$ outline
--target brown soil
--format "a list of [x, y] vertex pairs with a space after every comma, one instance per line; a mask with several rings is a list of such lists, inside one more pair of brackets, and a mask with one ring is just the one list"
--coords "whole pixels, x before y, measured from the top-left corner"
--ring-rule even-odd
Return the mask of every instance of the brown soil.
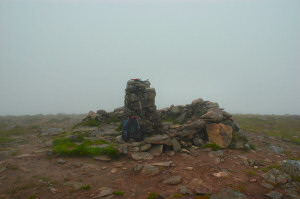
[[[294, 156], [298, 156], [300, 147], [291, 143], [281, 141], [279, 138], [270, 137], [265, 135], [263, 139], [258, 139], [257, 134], [247, 133], [250, 142], [255, 144], [258, 150], [245, 152], [240, 150], [231, 150], [227, 149], [223, 150], [224, 154], [224, 162], [217, 164], [214, 162], [216, 157], [212, 157], [202, 148], [195, 150], [192, 154], [178, 153], [172, 156], [165, 153], [148, 161], [134, 161], [128, 156], [124, 156], [117, 160], [113, 160], [108, 162], [95, 161], [91, 158], [71, 158], [51, 156], [47, 156], [46, 151], [45, 142], [51, 138], [39, 137], [35, 134], [20, 136], [24, 139], [24, 143], [11, 145], [8, 149], [0, 152], [0, 168], [6, 167], [8, 169], [0, 173], [0, 198], [28, 198], [34, 194], [37, 198], [92, 198], [98, 194], [101, 187], [111, 187], [117, 191], [125, 191], [124, 196], [115, 196], [114, 198], [146, 199], [149, 192], [161, 193], [171, 198], [176, 194], [181, 186], [186, 186], [194, 178], [202, 179], [205, 185], [211, 189], [213, 193], [217, 193], [224, 188], [229, 187], [244, 193], [251, 199], [263, 199], [269, 190], [261, 186], [262, 179], [261, 175], [263, 172], [260, 168], [266, 168], [271, 165], [279, 164], [281, 160]], [[160, 174], [152, 177], [148, 177], [131, 169], [138, 163], [149, 163], [162, 162], [164, 161], [173, 161], [173, 165], [168, 168], [161, 168]], [[182, 182], [178, 185], [169, 185], [163, 184], [163, 180], [175, 175], [182, 176]], [[265, 166], [259, 166], [257, 170], [250, 166], [244, 164], [244, 157], [264, 162]], [[64, 184], [67, 182], [78, 182], [92, 187], [89, 190], [75, 189]], [[272, 153], [268, 149], [271, 144], [275, 144], [284, 148], [287, 152], [280, 155]], [[215, 177], [211, 174], [226, 170], [231, 174], [227, 177]], [[56, 163], [59, 158], [66, 160], [66, 163], [62, 164]], [[31, 154], [29, 157], [17, 158], [23, 154]], [[183, 195], [182, 198], [195, 198], [195, 196], [189, 196]], [[284, 193], [284, 189], [276, 188], [277, 191]], [[116, 173], [111, 172], [112, 168], [116, 168]], [[255, 171], [255, 174], [249, 174], [250, 170]], [[250, 179], [256, 179], [256, 182], [250, 182]], [[191, 166], [192, 170], [184, 169]], [[13, 151], [18, 151], [18, 154], [14, 154]], [[268, 158], [271, 162], [265, 160]]]

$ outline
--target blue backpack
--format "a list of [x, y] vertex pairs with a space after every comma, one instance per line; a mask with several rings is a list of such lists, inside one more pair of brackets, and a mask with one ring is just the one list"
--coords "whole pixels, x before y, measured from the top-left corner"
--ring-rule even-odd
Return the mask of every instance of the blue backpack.
[[144, 136], [140, 129], [140, 125], [138, 119], [139, 118], [135, 116], [131, 116], [126, 120], [124, 120], [124, 122], [122, 134], [122, 139], [127, 142], [130, 139], [134, 139], [136, 141], [140, 141], [144, 140]]

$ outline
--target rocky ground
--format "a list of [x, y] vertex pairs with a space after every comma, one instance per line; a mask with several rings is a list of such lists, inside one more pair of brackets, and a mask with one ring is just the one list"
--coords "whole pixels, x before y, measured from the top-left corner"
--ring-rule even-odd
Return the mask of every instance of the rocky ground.
[[[166, 151], [158, 156], [137, 158], [133, 158], [129, 155], [124, 155], [117, 159], [110, 160], [106, 157], [91, 158], [87, 157], [65, 157], [51, 154], [53, 137], [70, 128], [79, 121], [78, 116], [68, 116], [68, 120], [51, 118], [52, 122], [44, 118], [45, 121], [36, 120], [26, 121], [12, 118], [8, 119], [2, 116], [1, 121], [7, 125], [0, 128], [13, 129], [17, 125], [31, 126], [31, 132], [17, 134], [9, 138], [9, 142], [2, 141], [0, 155], [0, 198], [120, 198], [134, 199], [151, 198], [208, 198], [207, 194], [212, 198], [247, 198], [252, 199], [275, 198], [299, 198], [299, 183], [296, 175], [300, 175], [300, 166], [298, 161], [293, 167], [290, 159], [298, 159], [300, 155], [300, 146], [292, 143], [284, 141], [280, 138], [257, 133], [245, 132], [250, 142], [256, 146], [256, 150], [249, 151], [225, 149], [213, 152], [210, 148], [194, 147], [180, 152]], [[108, 136], [115, 136], [120, 133], [114, 130], [117, 124], [107, 124], [98, 129], [99, 137]], [[39, 125], [34, 129], [33, 124]], [[91, 128], [94, 132], [96, 128]]]

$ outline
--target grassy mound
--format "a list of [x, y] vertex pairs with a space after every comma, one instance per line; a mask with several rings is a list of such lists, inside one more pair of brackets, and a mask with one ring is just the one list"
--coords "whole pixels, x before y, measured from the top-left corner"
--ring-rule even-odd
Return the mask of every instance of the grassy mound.
[[[84, 137], [77, 136], [76, 142], [80, 141], [80, 143], [78, 143], [74, 142], [72, 138], [66, 137], [59, 137], [53, 140], [53, 150], [54, 152], [63, 156], [74, 156], [72, 157], [81, 156], [88, 156], [90, 157], [98, 155], [106, 155], [112, 158], [117, 158], [121, 155], [120, 154], [112, 145], [103, 140], [99, 140], [93, 141], [82, 138]], [[107, 146], [103, 147], [92, 147], [92, 145], [101, 145], [103, 144], [107, 144]]]

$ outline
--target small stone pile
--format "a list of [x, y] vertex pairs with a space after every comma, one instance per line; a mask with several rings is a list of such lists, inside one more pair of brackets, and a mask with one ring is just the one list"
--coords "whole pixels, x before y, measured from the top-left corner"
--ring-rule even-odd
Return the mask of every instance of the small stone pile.
[[234, 131], [238, 132], [240, 130], [238, 125], [233, 121], [230, 114], [219, 107], [218, 103], [208, 101], [204, 101], [204, 100], [200, 98], [195, 100], [190, 104], [177, 106], [171, 105], [170, 107], [163, 109], [159, 111], [162, 119], [170, 122], [163, 122], [163, 126], [164, 132], [178, 140], [185, 142], [189, 145], [193, 144], [194, 145], [199, 146], [203, 144], [203, 142], [207, 141], [215, 143], [223, 148], [227, 148], [231, 144], [232, 138], [232, 132]]
[[146, 134], [144, 135], [150, 134], [154, 132], [161, 132], [162, 128], [160, 117], [156, 109], [155, 100], [156, 93], [154, 88], [150, 88], [150, 83], [148, 80], [144, 81], [137, 79], [127, 81], [127, 86], [125, 90], [125, 117], [134, 116], [138, 116], [140, 119], [141, 132], [142, 131]]

